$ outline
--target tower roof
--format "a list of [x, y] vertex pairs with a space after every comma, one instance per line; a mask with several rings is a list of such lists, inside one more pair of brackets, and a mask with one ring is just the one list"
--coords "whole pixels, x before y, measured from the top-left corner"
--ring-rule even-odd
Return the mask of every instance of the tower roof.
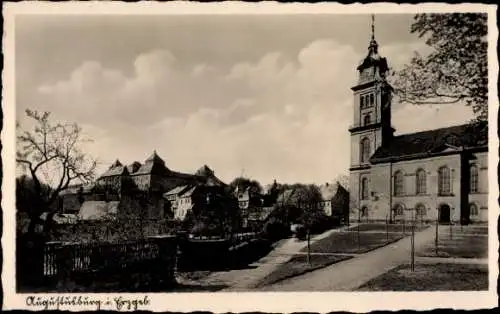
[[375, 79], [378, 77], [382, 77], [383, 78], [388, 70], [388, 66], [386, 58], [380, 56], [378, 50], [378, 44], [375, 38], [375, 20], [374, 15], [372, 15], [371, 34], [371, 38], [368, 47], [368, 52], [365, 58], [362, 60], [357, 68], [358, 71], [362, 71], [369, 68], [377, 68], [378, 71], [376, 71], [369, 77], [359, 78], [364, 81]]
[[123, 166], [121, 162], [120, 163], [119, 159], [117, 159], [110, 165], [109, 169], [110, 169]]
[[164, 174], [169, 172], [169, 169], [165, 166], [165, 162], [162, 158], [158, 156], [158, 155], [155, 149], [151, 156], [146, 159], [144, 163], [136, 172], [136, 174]]
[[158, 163], [165, 164], [164, 160], [160, 157], [158, 155], [155, 149], [152, 154], [152, 155], [145, 160], [145, 163]]
[[199, 176], [210, 176], [214, 174], [214, 171], [207, 166], [208, 165], [203, 165], [202, 167], [197, 170], [195, 174]]

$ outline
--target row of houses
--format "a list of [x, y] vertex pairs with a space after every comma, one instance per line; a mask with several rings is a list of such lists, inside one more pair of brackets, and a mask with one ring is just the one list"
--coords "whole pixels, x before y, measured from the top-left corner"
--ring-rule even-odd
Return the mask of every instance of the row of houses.
[[[192, 174], [183, 173], [171, 170], [165, 164], [164, 160], [155, 152], [142, 163], [136, 161], [128, 165], [122, 164], [118, 159], [91, 185], [74, 186], [61, 193], [59, 213], [79, 215], [82, 219], [99, 219], [109, 214], [114, 214], [126, 207], [135, 207], [135, 210], [145, 211], [144, 216], [151, 218], [164, 218], [180, 220], [184, 220], [190, 212], [197, 212], [214, 204], [216, 200], [224, 199], [229, 202], [233, 201], [234, 206], [242, 220], [243, 227], [252, 222], [264, 222], [278, 205], [289, 205], [293, 202], [295, 190], [291, 188], [284, 191], [278, 190], [276, 182], [268, 187], [265, 192], [261, 193], [247, 187], [237, 187], [233, 192], [228, 185], [218, 178], [210, 167], [204, 165]], [[320, 186], [322, 200], [321, 205], [326, 215], [332, 215], [336, 212], [348, 212], [349, 193], [339, 183], [327, 184]], [[133, 201], [138, 199], [145, 200], [141, 204]]]

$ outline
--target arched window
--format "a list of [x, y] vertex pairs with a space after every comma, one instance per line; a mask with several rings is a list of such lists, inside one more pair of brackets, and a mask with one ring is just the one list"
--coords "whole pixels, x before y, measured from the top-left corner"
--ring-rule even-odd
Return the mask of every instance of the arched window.
[[451, 193], [450, 170], [448, 167], [444, 166], [438, 170], [438, 191], [439, 195], [448, 195]]
[[370, 114], [366, 114], [364, 117], [364, 125], [369, 125], [371, 122], [371, 118]]
[[370, 155], [370, 142], [368, 138], [363, 138], [360, 143], [360, 159], [361, 163], [365, 163], [369, 161]]
[[368, 178], [364, 177], [361, 181], [361, 199], [364, 200], [368, 199], [369, 192], [368, 189]]
[[418, 195], [422, 195], [426, 194], [426, 175], [425, 170], [421, 169], [418, 169], [416, 173], [416, 194]]
[[416, 211], [416, 216], [419, 217], [425, 217], [426, 215], [426, 207], [422, 204], [418, 204], [415, 209]]
[[470, 170], [470, 192], [473, 193], [477, 193], [478, 191], [478, 169], [476, 165], [471, 165]]
[[361, 217], [365, 217], [368, 216], [368, 209], [365, 205], [363, 208], [362, 206], [361, 213]]
[[473, 216], [478, 216], [479, 214], [478, 207], [474, 204], [470, 204], [469, 207], [470, 211], [470, 215]]
[[403, 173], [400, 171], [396, 171], [394, 175], [394, 195], [397, 196], [402, 196], [404, 193], [404, 184], [403, 179], [404, 181]]
[[397, 204], [393, 209], [395, 217], [396, 216], [402, 216], [404, 212], [403, 206], [401, 204]]

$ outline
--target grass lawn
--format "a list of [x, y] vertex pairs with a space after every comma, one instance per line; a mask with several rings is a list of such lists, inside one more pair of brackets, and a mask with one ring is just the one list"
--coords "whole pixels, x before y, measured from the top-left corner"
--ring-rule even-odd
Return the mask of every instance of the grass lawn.
[[[404, 237], [403, 235], [398, 233], [389, 233], [388, 236], [384, 233], [373, 233], [365, 234], [360, 231], [360, 240], [358, 245], [358, 239], [357, 232], [335, 232], [329, 236], [311, 244], [311, 252], [316, 253], [353, 253], [358, 254], [367, 252], [394, 242]], [[301, 250], [307, 253], [307, 247]]]
[[[368, 231], [377, 231], [384, 232], [387, 230], [390, 232], [403, 232], [403, 228], [406, 233], [411, 233], [411, 226], [408, 224], [404, 225], [399, 223], [395, 224], [390, 224], [386, 225], [385, 223], [363, 223], [359, 225], [359, 229], [361, 232]], [[416, 232], [423, 230], [429, 227], [429, 225], [421, 225], [419, 222], [415, 227]], [[358, 226], [347, 229], [349, 231], [357, 231]]]
[[429, 245], [421, 252], [416, 253], [418, 256], [437, 257], [475, 258], [487, 258], [488, 254], [488, 237], [484, 236], [476, 236], [470, 235], [466, 236], [460, 235], [454, 233], [452, 239], [450, 239], [449, 234], [444, 234], [439, 237], [438, 249], [437, 256], [436, 253], [434, 244]]
[[260, 287], [271, 284], [293, 277], [318, 269], [334, 264], [338, 262], [352, 258], [351, 256], [341, 255], [311, 255], [311, 264], [307, 263], [307, 254], [294, 255], [288, 262], [287, 262], [280, 266], [274, 271], [265, 277], [256, 287]]
[[417, 264], [415, 268], [415, 272], [411, 272], [410, 265], [402, 265], [366, 283], [357, 289], [361, 291], [476, 291], [488, 289], [488, 269], [487, 265], [453, 264]]

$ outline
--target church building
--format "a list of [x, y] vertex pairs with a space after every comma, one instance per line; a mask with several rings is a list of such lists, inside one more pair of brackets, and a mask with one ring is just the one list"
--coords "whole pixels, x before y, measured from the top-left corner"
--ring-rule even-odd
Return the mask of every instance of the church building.
[[438, 221], [442, 223], [463, 223], [488, 221], [488, 139], [487, 122], [475, 123], [394, 136], [395, 129], [391, 126], [391, 114], [392, 88], [386, 80], [388, 65], [386, 58], [380, 57], [372, 26], [372, 35], [367, 55], [357, 68], [359, 74], [357, 84], [352, 88], [354, 99], [354, 121], [349, 129], [351, 141], [350, 178], [350, 221], [386, 220], [396, 221], [416, 219], [423, 221]]

